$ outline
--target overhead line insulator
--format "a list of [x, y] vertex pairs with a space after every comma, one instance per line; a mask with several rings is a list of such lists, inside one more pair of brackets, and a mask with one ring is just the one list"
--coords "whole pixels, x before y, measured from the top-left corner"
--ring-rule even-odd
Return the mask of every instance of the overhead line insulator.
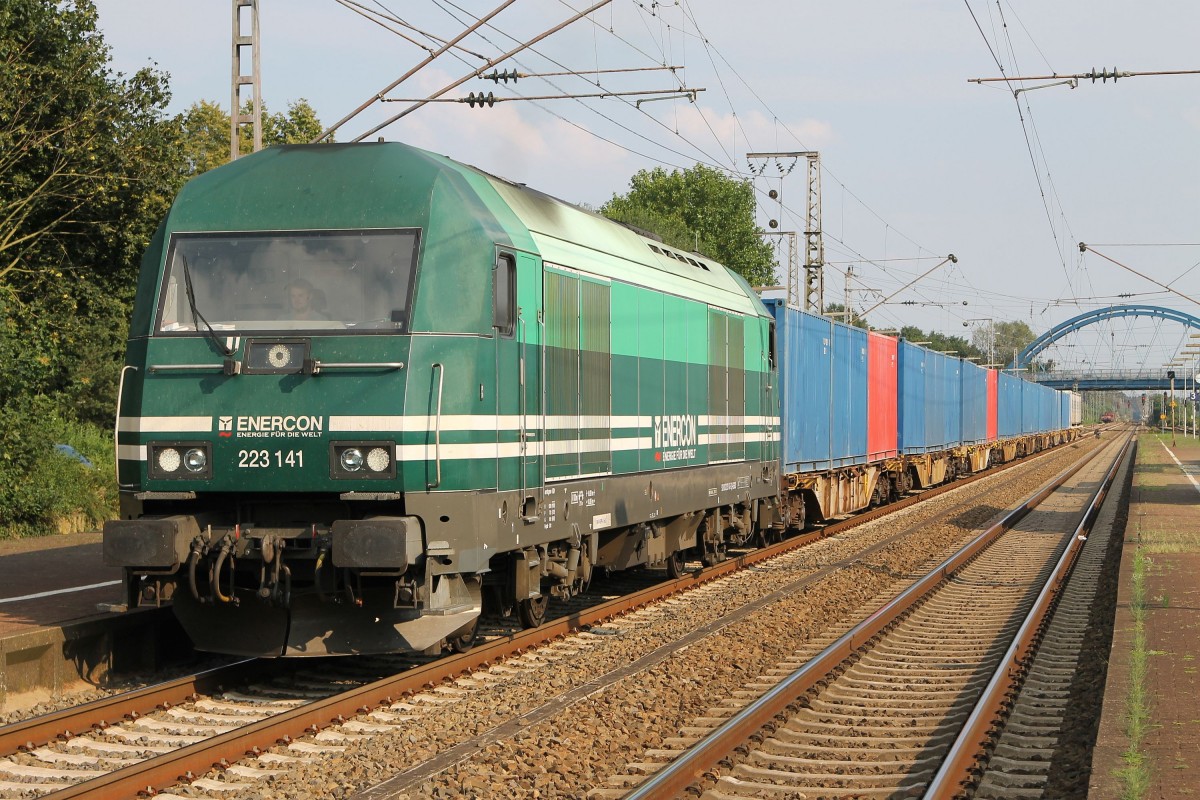
[[1099, 72], [1094, 68], [1084, 76], [1090, 78], [1093, 83], [1099, 78], [1105, 84], [1110, 77], [1115, 83], [1122, 74], [1117, 69], [1114, 65], [1113, 71], [1109, 72], [1102, 68]]
[[466, 102], [470, 107], [474, 108], [478, 104], [479, 107], [494, 107], [496, 100], [494, 94], [490, 92], [485, 95], [481, 91], [478, 95], [472, 91], [465, 99], [459, 102]]
[[510, 79], [515, 83], [523, 76], [515, 69], [503, 71], [494, 70], [479, 77], [499, 83], [501, 80], [507, 84]]

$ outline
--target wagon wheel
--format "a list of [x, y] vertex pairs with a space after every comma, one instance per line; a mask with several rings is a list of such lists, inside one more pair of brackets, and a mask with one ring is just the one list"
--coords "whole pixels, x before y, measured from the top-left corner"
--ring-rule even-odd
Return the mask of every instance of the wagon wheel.
[[479, 618], [477, 616], [464, 631], [453, 636], [447, 640], [451, 650], [456, 653], [463, 653], [471, 649], [475, 644], [477, 639]]
[[535, 628], [540, 626], [544, 620], [549, 600], [548, 596], [540, 595], [539, 597], [519, 600], [517, 604], [518, 610], [518, 616], [524, 628]]
[[668, 577], [673, 579], [681, 577], [685, 571], [685, 560], [682, 551], [676, 551], [667, 557], [665, 564]]

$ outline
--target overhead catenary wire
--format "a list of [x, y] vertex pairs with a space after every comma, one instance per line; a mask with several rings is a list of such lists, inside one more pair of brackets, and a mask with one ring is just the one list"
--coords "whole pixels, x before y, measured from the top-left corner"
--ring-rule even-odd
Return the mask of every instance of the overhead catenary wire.
[[[1050, 171], [1048, 160], [1039, 129], [1033, 117], [1032, 107], [1028, 98], [1025, 98], [1025, 113], [1021, 117], [1022, 126], [1025, 127], [1025, 115], [1029, 120], [1029, 126], [1032, 130], [1032, 138], [1041, 157], [1041, 166], [1045, 173], [1045, 180], [1068, 238], [1060, 239], [1049, 204], [1044, 198], [1043, 202], [1056, 246], [1056, 253], [1063, 268], [1067, 283], [1066, 291], [1076, 293], [1064, 253], [1066, 242], [1075, 240], [1056, 184]], [[1013, 68], [1018, 69], [1018, 60], [1005, 13], [1003, 0], [995, 0], [998, 15]], [[1020, 114], [1020, 94], [1039, 87], [1025, 87], [1012, 90]], [[1078, 270], [1094, 293], [1089, 274], [1083, 270], [1081, 261]], [[1038, 166], [1035, 159], [1034, 168], [1037, 173]], [[1041, 184], [1040, 172], [1038, 173], [1039, 188]]]
[[[741, 118], [734, 109], [722, 76], [727, 71], [734, 76], [785, 131], [805, 149], [812, 149], [782, 121], [757, 91], [721, 53], [704, 34], [698, 21], [686, 1], [679, 4], [685, 18], [691, 22], [696, 33], [681, 30], [683, 36], [693, 35], [701, 42], [716, 74], [718, 82], [730, 105], [731, 115], [745, 139], [749, 142], [749, 136], [742, 127]], [[851, 197], [870, 214], [917, 248], [932, 255], [934, 251], [925, 247], [889, 224], [881, 215], [848, 187], [822, 162], [822, 169], [844, 193]], [[739, 177], [749, 177], [736, 168], [736, 161], [726, 152], [732, 166], [722, 168]], [[613, 35], [636, 52], [647, 55], [632, 43], [618, 35]], [[859, 256], [864, 262], [875, 263], [855, 250], [845, 245], [852, 255]], [[698, 108], [702, 120], [712, 132], [712, 127], [702, 109]], [[834, 236], [827, 230], [822, 230], [825, 236], [844, 245], [839, 238]], [[726, 68], [719, 68], [714, 58], [719, 58]], [[588, 19], [595, 26], [600, 27], [597, 21]], [[794, 214], [791, 210], [785, 207], [786, 212]], [[564, 0], [559, 1], [565, 5]]]
[[[669, 166], [678, 166], [676, 165], [672, 165], [660, 158], [658, 158], [647, 153], [640, 153], [636, 150], [627, 146], [622, 145], [587, 128], [580, 127], [578, 124], [548, 109], [543, 108], [547, 113], [558, 118], [567, 124], [569, 124], [603, 141], [626, 151], [659, 163], [667, 164]], [[832, 178], [836, 181], [846, 193], [850, 195], [873, 215], [877, 218], [882, 219], [870, 206], [864, 203], [861, 198], [856, 195], [837, 179], [836, 175], [829, 173]], [[585, 107], [589, 107], [589, 110], [608, 120], [612, 123], [617, 125], [628, 132], [641, 136], [641, 138], [646, 138], [624, 125], [608, 117], [601, 112], [585, 104]], [[586, 72], [593, 74], [597, 74], [595, 70], [570, 70], [565, 74], [574, 75], [588, 80], [588, 75], [582, 74]], [[685, 15], [693, 24], [697, 32], [698, 36], [703, 37], [699, 32], [699, 26], [694, 19], [690, 17], [690, 10], [685, 10]], [[614, 36], [635, 50], [639, 50], [633, 43], [629, 42], [618, 35]], [[707, 115], [704, 114], [702, 109], [700, 109], [700, 115], [711, 132], [711, 124], [708, 122]], [[909, 237], [904, 236], [903, 232], [897, 231], [902, 237], [916, 245], [921, 251], [923, 248]], [[587, 20], [599, 29], [601, 26], [597, 20], [590, 18]], [[712, 60], [715, 49], [709, 45], [708, 47], [710, 60]], [[676, 155], [683, 156], [684, 154], [669, 148], [665, 148]], [[682, 32], [685, 35], [690, 35], [692, 32], [684, 28]], [[657, 124], [662, 125], [662, 123], [653, 117], [649, 117]], [[657, 146], [662, 146], [661, 141], [652, 142]], [[376, 2], [376, 4], [385, 9], [387, 8], [380, 3]], [[458, 8], [454, 3], [448, 3], [448, 5]], [[488, 25], [487, 27], [495, 29], [495, 25]], [[863, 257], [863, 261], [870, 261], [870, 259]], [[728, 65], [728, 60], [722, 58], [723, 61]], [[738, 78], [742, 80], [743, 84], [746, 82], [743, 80], [739, 74]], [[862, 255], [856, 251], [853, 251], [855, 255]], [[731, 170], [735, 174], [740, 174], [735, 170]], [[691, 146], [695, 147], [695, 144], [688, 142]], [[479, 103], [479, 97], [476, 98], [476, 103]], [[679, 135], [678, 131], [672, 131], [677, 135]], [[682, 137], [685, 142], [687, 141], [686, 137]], [[538, 52], [535, 48], [532, 52]], [[633, 102], [628, 105], [634, 106]], [[761, 97], [758, 97], [759, 101], [761, 102]], [[719, 166], [716, 164], [712, 164], [712, 166]], [[728, 167], [721, 167], [724, 169], [728, 169]], [[499, 97], [495, 99], [499, 102]], [[610, 29], [608, 32], [613, 33]], [[713, 66], [716, 67], [715, 61]], [[399, 18], [392, 15], [397, 19]], [[463, 13], [467, 13], [464, 10]], [[735, 111], [735, 117], [737, 116]], [[705, 159], [701, 159], [702, 162]], [[462, 11], [461, 7], [459, 10]], [[661, 68], [665, 67], [656, 67]]]
[[[326, 139], [343, 125], [367, 109], [388, 92], [395, 88], [483, 25], [489, 20], [513, 4], [516, 0], [505, 0], [501, 4], [457, 36], [446, 42], [436, 52], [432, 53], [424, 60], [362, 104], [356, 109], [328, 128], [310, 142], [318, 143]], [[611, 0], [601, 0], [601, 6]], [[356, 141], [360, 141], [364, 137], [360, 136]]]
[[1174, 289], [1168, 285], [1162, 283], [1115, 259], [1096, 250], [1091, 246], [1081, 241], [1078, 246], [1081, 252], [1091, 252], [1112, 263], [1123, 268], [1132, 273], [1194, 304], [1200, 305], [1200, 301]]
[[[588, 123], [586, 119], [580, 120], [587, 127], [581, 128], [557, 113], [551, 114], [566, 123], [573, 125], [581, 131], [586, 131], [593, 136], [598, 140], [608, 142], [616, 147], [629, 152], [637, 152], [636, 142], [631, 143], [636, 146], [632, 148], [626, 146], [622, 141], [626, 138], [618, 132], [618, 135], [607, 138], [603, 135], [605, 133], [604, 126]], [[929, 284], [920, 294], [929, 295], [932, 299], [941, 293], [945, 275], [936, 275], [932, 278], [925, 281]], [[715, 115], [711, 113], [711, 105], [705, 113], [715, 126], [720, 119], [722, 124], [727, 125], [722, 131], [722, 139], [727, 141], [729, 140], [728, 131], [734, 127], [731, 120], [722, 119], [722, 115]], [[954, 282], [945, 284], [948, 289], [955, 292], [955, 296], [965, 296], [958, 293], [966, 291], [966, 284], [959, 282], [957, 278], [954, 278]], [[878, 263], [881, 267], [886, 267], [889, 273], [893, 271], [895, 265], [888, 263], [893, 259], [873, 259], [864, 257], [861, 261], [869, 263]], [[664, 154], [653, 148], [641, 148], [649, 152], [642, 153], [657, 162], [664, 163], [658, 156]], [[613, 108], [611, 104], [592, 103], [580, 103], [585, 107], [590, 106], [600, 109], [607, 109], [611, 110]], [[695, 144], [701, 144], [706, 149], [715, 154], [715, 148], [713, 148], [711, 142], [707, 141], [707, 137], [700, 137], [700, 141]], [[888, 248], [889, 254], [908, 255], [904, 251], [909, 249], [903, 245], [899, 247], [900, 253], [896, 253], [897, 248], [894, 246]], [[890, 231], [889, 234], [893, 245], [899, 242], [902, 232], [896, 231]], [[726, 68], [724, 72], [726, 82], [732, 90], [740, 91], [740, 87], [729, 83], [730, 72]], [[564, 110], [560, 107], [555, 107], [554, 111], [563, 111], [567, 116], [578, 118], [579, 112], [568, 110]], [[673, 35], [671, 44], [673, 49], [676, 53], [681, 53], [682, 49], [678, 47], [678, 39], [677, 35]], [[1021, 301], [1015, 298], [1012, 300], [1006, 300], [1000, 299], [996, 301], [1001, 305], [1016, 305]], [[1087, 302], [1078, 297], [1068, 296], [1063, 299], [1062, 303], [1078, 302], [1083, 303]], [[690, 54], [694, 60], [697, 56], [695, 45], [689, 38], [689, 44], [688, 48], [691, 52]], [[887, 290], [890, 282], [893, 287], [898, 283], [904, 282], [895, 280], [877, 284]], [[695, 31], [689, 22], [684, 29], [687, 35], [694, 35]], [[669, 125], [672, 124], [669, 115], [658, 114], [657, 116]], [[716, 62], [718, 66], [721, 66], [721, 62], [715, 48], [712, 52], [712, 57]], [[637, 124], [635, 120], [633, 124], [634, 130], [646, 130], [646, 126]], [[677, 26], [679, 22], [678, 18], [667, 15], [673, 26]], [[697, 121], [692, 130], [697, 131], [703, 130], [702, 124]], [[622, 32], [623, 27], [628, 34], [628, 27], [618, 23], [617, 27], [618, 33]], [[587, 20], [594, 23], [607, 24], [607, 20], [599, 19]], [[560, 84], [565, 88], [570, 89], [575, 88], [567, 81]], [[952, 277], [958, 273], [953, 267], [947, 274]], [[851, 234], [851, 242], [857, 239], [861, 240], [861, 236]], [[503, 40], [491, 35], [492, 41], [503, 43]], [[659, 28], [654, 24], [658, 20], [650, 20], [657, 34]], [[919, 295], [915, 290], [910, 289], [910, 296], [915, 297]], [[1072, 277], [1077, 280], [1078, 276], [1074, 272], [1074, 264], [1072, 264]], [[1188, 287], [1182, 283], [1178, 284], [1184, 291], [1188, 291]], [[676, 159], [670, 155], [665, 155], [668, 162]], [[688, 147], [678, 147], [677, 150], [687, 152]], [[660, 134], [657, 138], [661, 141], [668, 138]], [[718, 88], [710, 84], [710, 92], [714, 91]], [[1005, 60], [1011, 70], [1011, 65], [1006, 54]], [[706, 103], [711, 103], [713, 99], [712, 97], [707, 97]], [[755, 114], [744, 118], [749, 121], [754, 116], [758, 116]], [[877, 310], [873, 316], [877, 315], [882, 316], [881, 311]], [[1083, 291], [1078, 293], [1080, 295], [1086, 295], [1090, 292]], [[1010, 20], [1015, 27], [1016, 22], [1010, 15]], [[623, 119], [620, 114], [613, 115], [618, 119]], [[506, 25], [501, 20], [501, 27], [511, 27]], [[869, 206], [863, 204], [864, 209], [871, 210]], [[863, 243], [859, 240], [857, 245], [861, 248]], [[872, 252], [874, 246], [870, 249], [866, 249], [865, 252]], [[532, 55], [525, 57], [529, 60], [533, 60]], [[581, 76], [586, 80], [589, 76], [585, 74]], [[979, 281], [978, 275], [974, 275], [975, 281]], [[602, 66], [604, 62], [602, 61], [595, 66]], [[992, 298], [995, 296], [988, 293], [987, 297]], [[587, 131], [587, 128], [593, 128], [596, 130], [591, 131]], [[571, 68], [578, 65], [570, 63]], [[613, 86], [610, 88], [625, 88], [623, 87]], [[739, 109], [739, 112], [743, 112], [747, 109]], [[851, 229], [847, 228], [847, 233], [851, 233]], [[686, 141], [687, 130], [685, 133], [684, 141]], [[608, 84], [610, 82], [605, 79], [604, 83]], [[530, 74], [534, 74], [534, 70], [530, 70]], [[851, 194], [847, 188], [846, 194]], [[511, 64], [501, 66], [515, 66]], [[860, 306], [856, 301], [855, 306]], [[677, 11], [671, 11], [673, 15]], [[536, 49], [530, 51], [535, 53]], [[530, 65], [536, 68], [537, 65]], [[546, 94], [553, 94], [552, 91]], [[920, 263], [918, 260], [913, 263]], [[522, 86], [526, 89], [530, 87]], [[344, 132], [348, 128], [343, 128]], [[780, 132], [782, 132], [782, 128], [779, 128]], [[654, 153], [654, 155], [649, 155], [649, 153]], [[865, 221], [869, 224], [869, 219]], [[1061, 223], [1057, 223], [1061, 228]], [[1006, 7], [1005, 12], [1009, 11]], [[600, 28], [595, 29], [599, 32]], [[921, 256], [925, 255], [922, 251]], [[1026, 312], [1028, 311], [1028, 307], [1026, 307]], [[921, 285], [916, 288], [920, 289]], [[1014, 31], [1018, 30], [1014, 27]], [[653, 47], [649, 48], [653, 51]], [[681, 61], [677, 63], [685, 63]], [[698, 160], [703, 160], [702, 157]]]
[[656, 65], [647, 67], [594, 69], [580, 70], [565, 70], [553, 72], [540, 72], [534, 73], [513, 71], [506, 75], [504, 72], [480, 75], [481, 79], [506, 82], [509, 78], [515, 81], [520, 79], [572, 76], [587, 80], [587, 75], [606, 74], [615, 74], [652, 71], [670, 71], [674, 73], [685, 68], [678, 65]]
[[[385, 7], [381, 3], [375, 2], [384, 12], [373, 10], [354, 0], [333, 0], [339, 4], [430, 54], [434, 54], [434, 48], [420, 42], [406, 34], [391, 27], [380, 20], [385, 20], [408, 29], [419, 35], [423, 36], [436, 43], [445, 43], [446, 40], [413, 26]], [[459, 45], [455, 45], [454, 49], [461, 51], [484, 61], [487, 57]]]
[[[536, 107], [566, 124], [571, 126], [582, 132], [621, 150], [653, 162], [676, 168], [681, 168], [678, 164], [674, 164], [654, 155], [636, 150], [627, 146], [623, 145], [555, 112], [539, 103], [535, 102]], [[577, 101], [591, 112], [626, 132], [665, 150], [671, 154], [692, 160], [696, 160], [695, 156], [688, 156], [681, 152], [665, 145], [660, 141], [653, 140], [623, 124], [581, 101]], [[677, 130], [672, 132], [703, 155], [703, 150], [679, 134]], [[530, 51], [541, 56], [566, 69], [561, 63], [541, 53], [535, 48], [530, 47]], [[514, 42], [521, 41], [489, 24], [485, 26], [491, 28]], [[452, 2], [445, 3], [463, 14], [474, 18], [471, 14]], [[669, 131], [670, 129], [652, 116], [647, 115], [648, 118], [661, 127]], [[724, 168], [709, 156], [708, 165], [720, 169]], [[483, 66], [478, 72], [488, 68], [503, 59], [496, 59], [491, 63]], [[598, 24], [588, 16], [588, 20], [595, 25]], [[368, 131], [362, 138], [376, 131]], [[633, 103], [622, 100], [629, 105], [635, 107]], [[564, 2], [563, 5], [574, 10]], [[580, 73], [581, 78], [585, 77]]]
[[[680, 165], [650, 153], [641, 151], [620, 143], [574, 121], [535, 101], [534, 105], [548, 115], [578, 130], [583, 133], [615, 148], [651, 162], [678, 169]], [[624, 131], [634, 136], [657, 146], [665, 150], [670, 154], [691, 160], [696, 160], [694, 156], [688, 156], [681, 152], [665, 145], [660, 141], [653, 140], [581, 101], [577, 101], [589, 111]], [[479, 19], [472, 14], [450, 0], [443, 3], [435, 3], [444, 10], [444, 6], [449, 6], [463, 15], [472, 19]], [[529, 48], [531, 52], [543, 57], [566, 70], [566, 66], [546, 55], [535, 48]], [[494, 29], [501, 35], [515, 42], [519, 40], [489, 23], [483, 27]], [[703, 154], [703, 151], [676, 131], [675, 134]], [[397, 16], [378, 0], [373, 1], [394, 17]], [[717, 162], [710, 158], [707, 164], [716, 168], [721, 168]], [[445, 12], [462, 25], [462, 20], [447, 11]], [[488, 44], [492, 44], [482, 32], [478, 33]], [[561, 0], [560, 3], [572, 11], [576, 10]], [[598, 23], [589, 16], [587, 20], [597, 27]], [[659, 120], [649, 117], [653, 121], [666, 129]], [[583, 79], [587, 80], [586, 76], [581, 72], [577, 75]], [[558, 88], [552, 81], [546, 80], [550, 85]], [[621, 100], [628, 105], [635, 107], [631, 102]], [[467, 64], [465, 60], [456, 54], [460, 61]], [[635, 49], [639, 53], [645, 55], [642, 51]], [[589, 80], [589, 83], [600, 84]], [[519, 66], [520, 61], [514, 59]]]
[[[480, 74], [485, 70], [502, 62], [572, 24], [580, 19], [609, 4], [613, 0], [599, 0], [598, 2], [529, 40], [500, 56], [489, 60], [486, 64], [439, 90], [423, 100], [412, 105], [408, 108], [358, 136], [353, 141], [357, 142], [381, 130], [425, 105], [426, 103], [439, 97]], [[486, 20], [481, 20], [470, 28], [473, 30], [483, 25]], [[514, 0], [508, 0], [508, 4]]]
[[[712, 56], [718, 57], [725, 67], [784, 131], [805, 150], [813, 150], [818, 149], [810, 146], [782, 120], [761, 95], [711, 42], [703, 32], [687, 0], [682, 0], [681, 5], [684, 14], [690, 19], [698, 37], [710, 59], [724, 91], [724, 83], [719, 77], [725, 70], [718, 68]], [[827, 161], [822, 160], [821, 169], [845, 194], [849, 196], [878, 221], [889, 227], [905, 240], [922, 251], [937, 257], [936, 251], [924, 246], [893, 226], [869, 204], [847, 186], [829, 167]], [[733, 112], [739, 128], [741, 128], [741, 118]], [[827, 230], [822, 230], [825, 237], [830, 235]], [[749, 138], [742, 128], [744, 138]]]
[[[535, 106], [537, 106], [547, 114], [569, 126], [574, 127], [578, 131], [596, 139], [619, 150], [623, 150], [629, 154], [648, 161], [661, 164], [667, 167], [679, 167], [675, 164], [664, 160], [660, 157], [632, 148], [628, 145], [624, 145], [617, 142], [589, 128], [584, 127], [576, 122], [566, 118], [561, 114], [556, 113], [553, 109], [545, 107], [540, 104], [535, 102]], [[649, 140], [641, 134], [631, 130], [628, 126], [625, 126], [592, 108], [586, 107], [594, 113], [599, 115], [603, 119], [610, 121], [614, 125], [621, 128], [627, 133], [631, 133], [640, 138], [645, 139], [649, 142]], [[374, 4], [375, 4], [390, 14], [390, 19], [398, 19], [395, 13], [390, 11], [388, 7], [384, 6], [380, 1], [374, 0]], [[664, 148], [673, 155], [683, 157], [682, 152], [668, 148]], [[459, 11], [465, 14], [468, 12], [462, 10], [462, 8], [450, 2], [450, 6], [454, 7]], [[427, 35], [437, 41], [443, 42], [442, 38], [433, 37], [432, 35]], [[494, 28], [493, 25], [488, 24], [486, 28]], [[516, 38], [509, 36], [512, 41], [517, 41]], [[538, 53], [538, 50], [532, 48], [532, 52]], [[486, 56], [481, 56], [478, 57], [486, 60]], [[458, 57], [466, 64], [466, 62], [459, 55]], [[661, 143], [654, 143], [660, 146], [662, 146]], [[509, 34], [503, 34], [503, 31], [499, 31], [505, 36]], [[465, 51], [470, 54], [470, 49]], [[558, 62], [554, 60], [554, 64], [558, 64]], [[472, 16], [473, 19], [479, 19], [473, 16]], [[594, 22], [594, 20], [589, 20], [589, 22]], [[456, 47], [455, 50], [462, 49]], [[391, 29], [385, 29], [393, 32]], [[714, 168], [717, 164], [713, 164]]]
[[[1042, 205], [1056, 245], [1056, 249], [1069, 289], [1073, 290], [1069, 271], [1062, 250], [1063, 244], [1059, 238], [1040, 171], [1026, 119], [1026, 113], [1022, 111], [1018, 89], [1013, 84], [1011, 78], [1004, 77], [1004, 81], [1012, 93], [1024, 137], [1027, 151], [1030, 157]], [[963, 0], [992, 58], [1002, 75], [1007, 75], [1004, 66], [983, 29], [973, 8], [968, 0]], [[1032, 120], [1032, 111], [1027, 101], [1026, 109]]]
[[414, 99], [410, 98], [382, 98], [382, 102], [433, 103], [465, 103], [469, 105], [492, 105], [496, 103], [520, 101], [540, 101], [566, 99], [577, 99], [614, 98], [647, 95], [653, 96], [670, 94], [671, 95], [684, 94], [691, 95], [694, 103], [696, 93], [706, 91], [702, 88], [687, 88], [682, 90], [675, 89], [618, 91], [556, 95], [498, 97], [489, 91], [488, 95], [471, 93], [467, 97]]
[[1114, 67], [1111, 72], [1103, 69], [1098, 72], [1093, 68], [1090, 72], [1082, 73], [1062, 74], [1054, 73], [1047, 75], [990, 77], [986, 78], [969, 78], [966, 82], [980, 84], [994, 82], [1004, 82], [1008, 83], [1038, 80], [1050, 80], [1063, 79], [1080, 81], [1090, 79], [1093, 84], [1099, 79], [1104, 84], [1110, 79], [1115, 83], [1120, 78], [1163, 76], [1195, 75], [1200, 74], [1200, 70], [1168, 70], [1135, 72], [1129, 71], [1119, 71]]
[[957, 263], [958, 259], [955, 255], [950, 254], [937, 264], [892, 294], [881, 300], [869, 309], [863, 312], [860, 316], [865, 316], [892, 299], [898, 294], [933, 272], [948, 262]]

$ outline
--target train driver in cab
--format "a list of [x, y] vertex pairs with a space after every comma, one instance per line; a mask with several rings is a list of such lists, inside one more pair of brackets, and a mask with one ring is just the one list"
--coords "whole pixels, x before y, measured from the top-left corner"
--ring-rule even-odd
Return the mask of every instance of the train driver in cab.
[[323, 296], [309, 281], [304, 279], [297, 279], [288, 284], [288, 319], [295, 320], [326, 320], [330, 317], [321, 310]]

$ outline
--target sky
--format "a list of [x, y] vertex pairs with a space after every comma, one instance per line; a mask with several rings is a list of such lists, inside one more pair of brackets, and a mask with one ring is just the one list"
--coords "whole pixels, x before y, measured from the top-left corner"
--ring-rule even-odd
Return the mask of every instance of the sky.
[[[702, 163], [754, 181], [762, 227], [777, 219], [780, 230], [804, 231], [806, 176], [804, 159], [748, 162], [747, 152], [820, 152], [826, 303], [846, 300], [877, 328], [916, 326], [969, 337], [992, 322], [1023, 320], [1038, 334], [1086, 311], [1127, 303], [1163, 306], [1200, 318], [1200, 75], [1146, 76], [1045, 86], [1094, 69], [1147, 72], [1195, 69], [1200, 5], [1189, 0], [1042, 0], [898, 0], [870, 3], [615, 0], [496, 67], [529, 73], [574, 72], [579, 75], [522, 79], [514, 85], [471, 79], [444, 97], [491, 90], [499, 98], [650, 90], [664, 94], [622, 97], [501, 101], [489, 109], [454, 103], [431, 103], [374, 134], [432, 150], [572, 202], [594, 207], [628, 190], [630, 177], [643, 168], [684, 169]], [[448, 40], [501, 0], [259, 0], [262, 97], [273, 112], [304, 98], [327, 125], [342, 118], [427, 58], [428, 33]], [[115, 71], [128, 73], [149, 65], [169, 74], [175, 113], [204, 98], [229, 107], [233, 4], [228, 0], [94, 0]], [[468, 51], [443, 55], [386, 95], [399, 100], [425, 98], [587, 7], [576, 0], [516, 0], [460, 45]], [[1158, 369], [1189, 341], [1186, 327], [1148, 317], [1124, 317], [1068, 335], [1045, 354], [1066, 369]], [[408, 103], [377, 103], [338, 129], [337, 141], [350, 141], [407, 107]], [[1061, 76], [1006, 84], [968, 82], [1002, 76]], [[367, 11], [401, 17], [412, 29], [370, 18]]]

